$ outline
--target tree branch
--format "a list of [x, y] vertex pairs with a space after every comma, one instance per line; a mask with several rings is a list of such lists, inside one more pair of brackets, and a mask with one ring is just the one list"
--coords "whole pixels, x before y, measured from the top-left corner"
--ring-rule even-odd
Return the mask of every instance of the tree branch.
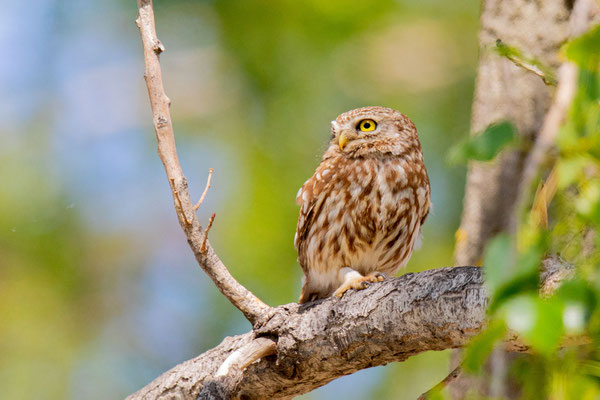
[[[170, 114], [170, 101], [164, 91], [159, 56], [165, 48], [156, 36], [153, 8], [151, 0], [138, 0], [138, 16], [136, 23], [140, 31], [144, 51], [145, 67], [145, 72], [144, 76], [147, 83], [157, 140], [159, 156], [164, 166], [172, 191], [175, 209], [181, 226], [184, 231], [190, 246], [198, 262], [204, 271], [213, 281], [217, 287], [234, 306], [238, 308], [253, 325], [265, 320], [272, 309], [235, 280], [215, 253], [206, 238], [208, 230], [204, 233], [195, 212], [194, 206], [191, 200], [186, 179], [179, 162]], [[203, 252], [203, 242], [207, 245]], [[210, 184], [210, 179], [206, 190]]]
[[[251, 332], [238, 336], [225, 338], [220, 345], [191, 360], [185, 362], [163, 374], [128, 399], [178, 398], [183, 399], [236, 397], [249, 399], [286, 398], [308, 392], [341, 376], [350, 374], [362, 369], [399, 361], [429, 350], [440, 350], [462, 347], [483, 328], [486, 314], [487, 293], [483, 284], [482, 269], [477, 267], [457, 267], [436, 269], [389, 279], [358, 292], [350, 291], [341, 300], [334, 297], [303, 305], [294, 303], [277, 307], [269, 320]], [[266, 357], [250, 365], [237, 376], [224, 374], [233, 359], [259, 337], [276, 342], [276, 356]], [[507, 349], [513, 351], [527, 351], [528, 347], [522, 343], [516, 335], [510, 335], [506, 343]], [[562, 273], [559, 267], [548, 272], [545, 280], [556, 280], [554, 275]]]

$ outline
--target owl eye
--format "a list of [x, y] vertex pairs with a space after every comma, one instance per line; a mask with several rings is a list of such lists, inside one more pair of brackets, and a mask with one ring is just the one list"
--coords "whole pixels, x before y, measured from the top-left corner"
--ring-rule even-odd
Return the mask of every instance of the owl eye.
[[374, 120], [370, 119], [365, 119], [360, 121], [358, 125], [358, 129], [363, 132], [369, 132], [374, 130], [377, 126], [376, 122]]

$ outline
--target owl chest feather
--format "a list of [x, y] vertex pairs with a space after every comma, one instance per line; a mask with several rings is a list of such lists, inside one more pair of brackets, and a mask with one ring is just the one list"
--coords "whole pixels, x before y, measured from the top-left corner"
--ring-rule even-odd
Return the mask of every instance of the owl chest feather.
[[391, 274], [404, 265], [408, 259], [420, 230], [421, 209], [428, 206], [428, 189], [415, 173], [414, 166], [402, 159], [391, 158], [383, 160], [361, 159], [346, 164], [333, 175], [325, 190], [319, 193], [319, 207], [314, 210], [315, 214], [307, 236], [306, 261], [309, 270], [322, 274], [348, 266], [364, 274], [376, 271]]

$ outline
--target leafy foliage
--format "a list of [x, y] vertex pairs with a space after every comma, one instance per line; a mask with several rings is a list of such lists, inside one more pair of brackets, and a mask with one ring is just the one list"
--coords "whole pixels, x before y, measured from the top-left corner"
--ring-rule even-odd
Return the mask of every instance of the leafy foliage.
[[[465, 352], [465, 370], [480, 375], [487, 358], [508, 332], [517, 333], [531, 351], [531, 355], [520, 357], [511, 365], [511, 376], [520, 383], [522, 398], [597, 398], [600, 394], [599, 364], [600, 314], [597, 305], [600, 298], [600, 152], [600, 87], [599, 83], [600, 41], [600, 25], [582, 36], [567, 43], [561, 51], [567, 58], [578, 65], [579, 73], [577, 92], [558, 138], [558, 156], [554, 158], [549, 169], [554, 169], [558, 175], [557, 192], [548, 209], [549, 219], [548, 226], [538, 223], [533, 214], [524, 216], [516, 236], [500, 234], [488, 243], [485, 253], [484, 264], [487, 286], [490, 292], [490, 322], [488, 328], [474, 339]], [[538, 294], [539, 270], [542, 258], [549, 254], [557, 254], [577, 267], [576, 278], [564, 283], [550, 298], [543, 298]], [[559, 350], [567, 335], [586, 335], [591, 341], [590, 345], [577, 348], [569, 347]], [[501, 44], [499, 48], [500, 53], [508, 57], [523, 57], [518, 50]], [[470, 159], [482, 159], [463, 149], [461, 155]]]
[[516, 129], [509, 121], [504, 121], [499, 123], [490, 125], [486, 130], [481, 133], [470, 137], [452, 148], [448, 156], [448, 161], [452, 164], [466, 163], [468, 160], [487, 161], [494, 159], [499, 152], [510, 144], [515, 144], [517, 140]]

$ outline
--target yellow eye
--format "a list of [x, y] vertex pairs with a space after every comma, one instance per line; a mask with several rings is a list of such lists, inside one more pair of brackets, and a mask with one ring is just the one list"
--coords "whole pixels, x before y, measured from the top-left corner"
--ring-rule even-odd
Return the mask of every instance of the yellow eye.
[[360, 131], [365, 132], [369, 132], [374, 130], [378, 126], [377, 125], [375, 121], [371, 119], [364, 119], [359, 122], [358, 127]]

